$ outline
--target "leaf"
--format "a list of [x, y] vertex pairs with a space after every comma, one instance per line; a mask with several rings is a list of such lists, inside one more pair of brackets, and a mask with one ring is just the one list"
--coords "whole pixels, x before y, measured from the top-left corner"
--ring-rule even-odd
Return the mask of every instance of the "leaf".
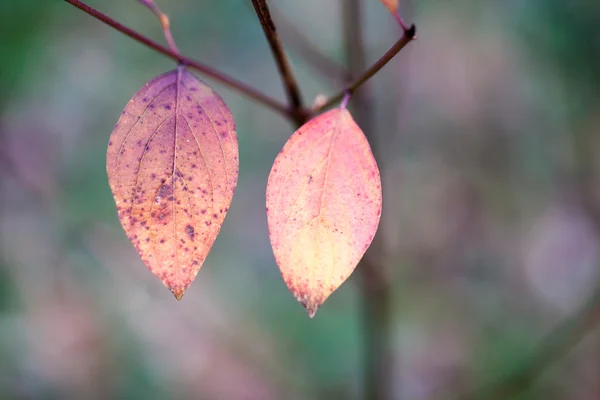
[[140, 89], [128, 103], [113, 131], [109, 142], [107, 156], [107, 170], [110, 186], [115, 199], [119, 218], [125, 232], [147, 266], [179, 300], [196, 276], [218, 234], [232, 199], [238, 176], [238, 145], [234, 122], [230, 110], [214, 91], [182, 67], [157, 77]]
[[389, 10], [392, 15], [396, 16], [398, 12], [398, 0], [380, 0], [383, 5]]
[[366, 137], [346, 109], [337, 108], [316, 117], [297, 130], [290, 138], [274, 162], [267, 185], [266, 199], [269, 233], [275, 257], [287, 286], [312, 317], [327, 298], [334, 291], [349, 277], [371, 243], [379, 223], [382, 201], [380, 174]]

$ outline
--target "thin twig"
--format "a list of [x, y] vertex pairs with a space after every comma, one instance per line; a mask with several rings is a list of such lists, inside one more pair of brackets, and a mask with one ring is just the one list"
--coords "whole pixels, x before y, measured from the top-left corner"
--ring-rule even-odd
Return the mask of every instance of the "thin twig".
[[292, 111], [294, 120], [298, 125], [302, 125], [305, 121], [305, 116], [303, 112], [303, 105], [298, 84], [294, 76], [290, 65], [285, 53], [271, 16], [266, 0], [252, 0], [253, 5], [266, 37], [269, 44], [275, 60], [288, 97], [289, 107]]
[[178, 47], [177, 47], [170, 29], [170, 21], [168, 15], [162, 12], [159, 7], [155, 4], [153, 0], [137, 0], [141, 3], [149, 8], [156, 16], [159, 20], [161, 24], [165, 38], [171, 50], [176, 54], [180, 54]]
[[195, 60], [177, 53], [166, 47], [159, 44], [154, 41], [123, 25], [79, 0], [64, 0], [67, 2], [124, 34], [152, 49], [174, 60], [200, 72], [245, 95], [282, 114], [287, 117], [292, 118], [297, 113], [290, 109], [279, 101], [268, 96], [248, 85], [224, 74]]
[[325, 103], [319, 105], [312, 110], [315, 114], [319, 113], [335, 104], [341, 100], [347, 92], [352, 93], [372, 77], [388, 63], [392, 59], [410, 42], [415, 39], [416, 31], [415, 25], [412, 25], [408, 30], [404, 31], [403, 36], [378, 60], [352, 83], [347, 87], [341, 90], [327, 99]]

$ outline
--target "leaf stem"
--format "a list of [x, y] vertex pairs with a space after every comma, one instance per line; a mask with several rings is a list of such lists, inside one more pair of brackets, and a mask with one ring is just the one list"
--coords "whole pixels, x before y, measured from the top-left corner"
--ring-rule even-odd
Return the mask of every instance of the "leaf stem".
[[337, 103], [343, 98], [346, 92], [352, 93], [371, 78], [391, 60], [410, 42], [416, 38], [416, 29], [415, 25], [411, 25], [409, 29], [405, 30], [402, 37], [378, 60], [347, 87], [341, 90], [327, 99], [323, 104], [312, 109], [313, 113], [317, 114]]
[[351, 97], [351, 93], [350, 92], [346, 92], [341, 102], [340, 107], [342, 110], [346, 109], [348, 104]]
[[205, 75], [257, 101], [277, 112], [289, 118], [292, 118], [299, 113], [291, 109], [279, 101], [236, 79], [226, 75], [215, 69], [190, 58], [173, 51], [126, 26], [125, 26], [79, 0], [63, 0], [74, 6], [117, 30], [135, 40], [156, 51]]
[[266, 0], [252, 0], [253, 5], [257, 16], [260, 22], [272, 52], [285, 88], [288, 99], [289, 108], [292, 112], [292, 117], [297, 125], [302, 125], [306, 120], [306, 113], [303, 112], [303, 105], [299, 87], [293, 73], [277, 32]]
[[402, 18], [398, 12], [397, 11], [394, 15], [394, 17], [400, 26], [403, 30], [405, 32], [411, 29]]

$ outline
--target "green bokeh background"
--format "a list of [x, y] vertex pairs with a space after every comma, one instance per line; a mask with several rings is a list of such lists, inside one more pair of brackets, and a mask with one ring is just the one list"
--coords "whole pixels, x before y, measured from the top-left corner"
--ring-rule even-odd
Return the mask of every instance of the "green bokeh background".
[[[118, 223], [105, 172], [107, 139], [124, 105], [144, 83], [175, 64], [60, 0], [1, 0], [0, 15], [0, 399], [362, 399], [363, 372], [361, 301], [355, 275], [310, 320], [286, 289], [273, 258], [267, 233], [264, 192], [272, 161], [294, 129], [284, 118], [210, 79], [205, 80], [222, 95], [235, 116], [240, 147], [240, 182], [222, 231], [194, 284], [180, 303], [145, 268]], [[371, 81], [376, 122], [370, 134], [382, 173], [384, 196], [380, 261], [393, 288], [392, 353], [393, 399], [418, 400], [463, 393], [514, 369], [546, 334], [579, 309], [596, 288], [600, 262], [599, 232], [586, 204], [597, 204], [598, 163], [595, 156], [600, 137], [600, 1], [526, 0], [414, 0], [401, 2], [404, 18], [418, 25], [418, 37]], [[173, 33], [182, 52], [281, 99], [285, 99], [279, 76], [249, 0], [157, 1], [170, 16]], [[300, 29], [324, 55], [341, 64], [345, 61], [340, 10], [346, 0], [276, 0], [279, 26], [306, 102], [339, 90], [339, 81], [320, 74], [299, 50], [290, 31]], [[600, 337], [592, 329], [589, 336], [517, 398], [524, 399], [600, 399]], [[374, 61], [391, 46], [401, 32], [378, 1], [362, 1], [367, 59]], [[133, 0], [89, 0], [90, 5], [162, 43], [160, 27], [150, 12]]]

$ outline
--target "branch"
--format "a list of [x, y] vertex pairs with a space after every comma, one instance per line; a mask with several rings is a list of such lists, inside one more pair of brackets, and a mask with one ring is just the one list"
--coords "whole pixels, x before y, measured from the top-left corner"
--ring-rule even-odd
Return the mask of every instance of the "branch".
[[168, 16], [160, 10], [160, 8], [155, 4], [153, 0], [137, 0], [141, 3], [149, 8], [156, 16], [161, 24], [165, 38], [171, 50], [175, 53], [179, 55], [180, 53], [172, 35], [170, 28], [170, 21]]
[[266, 37], [274, 57], [287, 94], [290, 111], [292, 112], [292, 117], [298, 125], [302, 125], [306, 119], [305, 113], [302, 112], [303, 108], [302, 101], [299, 88], [290, 66], [271, 16], [266, 0], [252, 0], [253, 5]]
[[410, 42], [416, 38], [416, 28], [414, 24], [409, 29], [404, 31], [403, 36], [378, 60], [368, 69], [352, 83], [350, 85], [329, 98], [323, 103], [317, 105], [312, 109], [313, 113], [317, 114], [330, 107], [343, 99], [344, 95], [348, 93], [352, 94], [362, 85], [378, 72], [392, 59]]
[[292, 110], [277, 100], [272, 98], [248, 85], [224, 74], [212, 68], [190, 58], [179, 54], [166, 47], [163, 46], [114, 20], [113, 19], [78, 0], [64, 0], [67, 2], [124, 34], [152, 49], [211, 78], [255, 100], [289, 118], [292, 118], [299, 113], [294, 110]]
[[[392, 283], [386, 273], [386, 266], [383, 261], [382, 225], [380, 225], [378, 233], [357, 268], [361, 308], [361, 321], [363, 341], [362, 368], [363, 379], [362, 398], [372, 400], [386, 400], [392, 398], [394, 376], [391, 333], [393, 292]], [[344, 0], [343, 5], [343, 26], [344, 44], [348, 67], [351, 73], [357, 76], [366, 68], [366, 54], [363, 34], [361, 0]], [[361, 91], [357, 93], [350, 105], [357, 123], [366, 134], [374, 155], [381, 167], [381, 161], [377, 139], [386, 140], [375, 136], [375, 119], [373, 94], [369, 85], [365, 85]], [[339, 99], [343, 98], [342, 105], [350, 99], [351, 90], [345, 90], [340, 94]], [[360, 84], [364, 83], [368, 79], [363, 79]], [[386, 220], [383, 216], [381, 224]]]

